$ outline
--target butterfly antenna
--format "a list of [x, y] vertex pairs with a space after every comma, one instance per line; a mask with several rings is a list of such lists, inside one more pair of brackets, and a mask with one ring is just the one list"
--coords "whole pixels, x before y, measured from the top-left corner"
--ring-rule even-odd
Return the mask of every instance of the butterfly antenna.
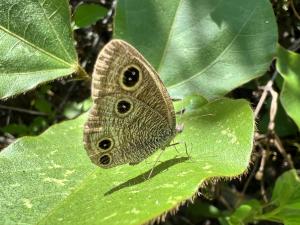
[[[191, 158], [191, 156], [188, 151], [188, 148], [186, 142], [184, 142], [186, 155], [189, 157], [187, 158]], [[191, 142], [191, 144], [192, 144], [192, 143]]]

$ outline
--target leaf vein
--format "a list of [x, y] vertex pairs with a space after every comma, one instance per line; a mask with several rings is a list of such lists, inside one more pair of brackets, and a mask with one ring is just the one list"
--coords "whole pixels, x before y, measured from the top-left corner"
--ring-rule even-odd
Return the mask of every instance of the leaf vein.
[[239, 30], [235, 36], [224, 50], [220, 53], [216, 59], [209, 64], [199, 72], [191, 76], [187, 79], [173, 85], [168, 86], [168, 89], [176, 87], [181, 86], [188, 82], [196, 77], [197, 77], [205, 72], [218, 62], [219, 59], [228, 51], [235, 41], [239, 36], [239, 35], [247, 24], [251, 18], [255, 11], [257, 7], [258, 6], [256, 6], [249, 15], [249, 16], [245, 21], [244, 23]]
[[22, 37], [18, 35], [17, 34], [12, 32], [4, 27], [0, 25], [0, 30], [1, 30], [6, 33], [19, 40], [31, 47], [50, 57], [55, 59], [56, 60], [61, 62], [69, 67], [73, 67], [73, 65], [58, 57], [49, 52], [48, 52], [41, 48], [28, 41]]
[[[38, 2], [43, 12], [43, 14], [49, 24], [55, 35], [57, 40], [65, 53], [66, 53], [67, 57], [71, 60], [72, 60], [72, 58], [69, 53], [66, 49], [58, 35], [56, 30], [54, 28], [52, 23], [51, 22], [49, 17], [47, 17], [46, 11], [45, 11], [43, 6], [39, 0]], [[44, 2], [45, 4], [45, 1]]]

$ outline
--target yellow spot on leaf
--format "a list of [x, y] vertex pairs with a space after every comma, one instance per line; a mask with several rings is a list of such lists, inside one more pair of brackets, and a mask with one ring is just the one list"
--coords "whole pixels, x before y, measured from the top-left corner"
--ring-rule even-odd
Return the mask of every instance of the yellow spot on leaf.
[[66, 170], [65, 174], [63, 175], [66, 177], [74, 173], [76, 171], [74, 170]]
[[32, 204], [30, 199], [23, 198], [22, 201], [25, 207], [29, 209], [31, 209], [33, 205]]
[[226, 136], [230, 139], [230, 143], [233, 144], [239, 144], [239, 143], [235, 134], [234, 131], [233, 131], [229, 128], [226, 129], [221, 131], [221, 134]]
[[47, 177], [48, 178], [46, 178], [42, 181], [51, 182], [49, 183], [54, 183], [60, 186], [64, 186], [66, 181], [68, 180], [66, 179], [59, 179]]
[[135, 208], [134, 207], [131, 211], [131, 213], [136, 214], [136, 215], [140, 213], [140, 211]]
[[206, 170], [207, 170], [213, 167], [211, 166], [213, 165], [207, 164], [202, 168]]

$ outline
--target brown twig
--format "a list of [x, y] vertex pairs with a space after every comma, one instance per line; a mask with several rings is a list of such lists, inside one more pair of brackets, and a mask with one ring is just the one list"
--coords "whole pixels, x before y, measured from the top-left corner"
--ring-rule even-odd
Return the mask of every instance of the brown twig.
[[261, 150], [261, 156], [260, 166], [256, 174], [255, 173], [255, 178], [260, 181], [260, 185], [261, 195], [264, 201], [268, 203], [268, 200], [264, 184], [264, 171], [266, 163], [271, 151], [270, 149], [270, 145], [273, 144], [273, 139], [275, 135], [276, 137], [275, 128], [275, 120], [277, 112], [278, 106], [278, 94], [273, 88], [273, 84], [275, 79], [279, 72], [275, 71], [272, 77], [268, 82], [263, 89], [263, 92], [257, 106], [255, 110], [255, 117], [257, 117], [269, 93], [271, 96], [271, 103], [270, 112], [269, 114], [270, 118], [268, 126], [268, 134], [266, 135], [260, 135], [260, 139], [263, 140], [261, 141], [266, 140], [266, 148], [264, 147], [258, 142], [257, 143]]
[[256, 174], [255, 173], [255, 177], [256, 179], [261, 181], [263, 178], [265, 165], [269, 155], [269, 150], [267, 150], [264, 148], [259, 144], [260, 149], [261, 147], [262, 152], [261, 156], [261, 160], [259, 168]]
[[295, 7], [294, 2], [293, 0], [290, 0], [290, 4], [293, 12], [297, 19], [300, 20], [300, 16], [297, 11]]
[[273, 86], [269, 87], [269, 91], [272, 97], [271, 103], [270, 114], [270, 119], [268, 127], [269, 132], [271, 133], [275, 133], [274, 128], [275, 130], [275, 118], [277, 113], [278, 105], [278, 93], [271, 87]]
[[268, 128], [270, 132], [272, 132], [274, 139], [274, 145], [281, 154], [289, 164], [290, 168], [294, 168], [294, 165], [292, 160], [291, 159], [289, 153], [288, 155], [286, 151], [284, 148], [280, 139], [274, 130], [275, 128], [275, 119], [277, 111], [278, 105], [278, 93], [271, 88], [270, 91], [272, 98], [270, 114], [270, 120]]
[[60, 112], [64, 109], [63, 108], [65, 105], [71, 94], [71, 93], [75, 87], [76, 86], [76, 82], [72, 82], [72, 83], [68, 89], [66, 94], [57, 108], [57, 111]]
[[300, 38], [298, 39], [296, 39], [293, 43], [288, 49], [289, 50], [294, 51], [298, 51], [300, 48]]
[[279, 72], [275, 71], [272, 77], [268, 82], [263, 89], [263, 92], [260, 99], [254, 112], [255, 118], [257, 117], [267, 97], [268, 93], [272, 87], [275, 79], [277, 77], [278, 73]]
[[48, 114], [43, 112], [39, 112], [37, 111], [31, 110], [20, 108], [10, 106], [0, 105], [0, 109], [4, 109], [9, 110], [16, 111], [29, 114], [34, 115], [47, 116]]
[[[244, 185], [240, 196], [243, 198], [244, 198], [246, 192], [249, 185], [251, 181], [255, 175], [256, 173], [255, 174], [258, 164], [258, 160], [254, 160], [254, 165], [252, 170], [245, 183], [245, 185]], [[241, 197], [236, 204], [237, 205], [239, 205], [242, 200]]]
[[269, 202], [268, 201], [268, 198], [267, 197], [265, 188], [264, 184], [264, 180], [263, 179], [260, 181], [261, 193], [262, 197], [265, 203]]
[[[7, 126], [10, 122], [11, 118], [11, 114], [12, 110], [10, 108], [8, 111], [8, 114], [6, 118], [6, 124]], [[1, 104], [0, 106], [1, 108]]]
[[288, 154], [283, 146], [283, 145], [279, 137], [275, 134], [274, 137], [275, 137], [274, 144], [275, 146], [287, 162], [288, 163], [290, 168], [294, 169], [295, 168], [294, 165], [293, 161], [291, 160], [291, 156]]
[[227, 201], [221, 194], [218, 198], [221, 203], [230, 211], [233, 211], [233, 209]]
[[269, 144], [267, 144], [267, 149], [266, 149], [261, 145], [259, 143], [259, 145], [262, 150], [260, 165], [260, 166], [256, 174], [255, 173], [255, 178], [260, 181], [260, 185], [261, 195], [264, 201], [267, 202], [268, 202], [268, 198], [267, 198], [265, 189], [264, 184], [264, 178], [263, 180], [264, 175], [264, 171], [267, 159], [268, 159], [270, 151], [269, 146]]

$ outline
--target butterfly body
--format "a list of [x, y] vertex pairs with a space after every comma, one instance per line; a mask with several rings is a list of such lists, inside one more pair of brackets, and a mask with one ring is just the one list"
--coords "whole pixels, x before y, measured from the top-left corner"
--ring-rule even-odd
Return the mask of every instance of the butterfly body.
[[173, 105], [165, 87], [156, 72], [152, 67], [137, 50], [127, 43], [121, 40], [112, 40], [100, 52], [96, 63], [94, 69], [92, 80], [92, 96], [93, 104], [84, 128], [84, 145], [90, 158], [95, 164], [104, 168], [108, 168], [127, 163], [132, 164], [136, 164], [148, 157], [158, 149], [163, 149], [168, 146], [176, 134], [176, 120]]

